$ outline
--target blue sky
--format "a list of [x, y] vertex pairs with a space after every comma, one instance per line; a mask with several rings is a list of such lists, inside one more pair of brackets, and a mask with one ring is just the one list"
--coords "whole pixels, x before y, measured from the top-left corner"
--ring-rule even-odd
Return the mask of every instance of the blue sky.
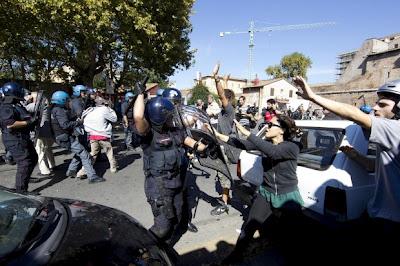
[[309, 83], [335, 82], [337, 55], [341, 53], [358, 49], [367, 38], [381, 37], [395, 33], [400, 33], [400, 0], [382, 0], [378, 1], [366, 0], [337, 0], [325, 1], [321, 0], [285, 1], [249, 0], [245, 1], [211, 0], [198, 0], [194, 5], [191, 19], [193, 30], [190, 36], [192, 49], [197, 49], [193, 65], [187, 70], [177, 71], [170, 79], [178, 89], [193, 87], [197, 70], [204, 76], [210, 74], [215, 63], [219, 61], [221, 65], [220, 74], [230, 73], [232, 77], [247, 78], [248, 68], [248, 52], [249, 34], [237, 34], [219, 37], [219, 31], [247, 31], [251, 20], [255, 21], [256, 28], [260, 28], [277, 25], [305, 24], [323, 22], [335, 22], [335, 25], [309, 29], [285, 31], [261, 32], [255, 34], [255, 45], [253, 55], [253, 72], [258, 74], [259, 79], [268, 79], [264, 69], [270, 65], [279, 64], [282, 57], [293, 52], [300, 52], [311, 58], [313, 64], [308, 73]]

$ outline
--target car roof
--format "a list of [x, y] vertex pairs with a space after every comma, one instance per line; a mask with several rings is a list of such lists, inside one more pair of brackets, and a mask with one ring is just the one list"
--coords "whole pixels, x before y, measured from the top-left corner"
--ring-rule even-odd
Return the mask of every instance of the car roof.
[[316, 127], [321, 128], [319, 127], [328, 128], [341, 128], [345, 129], [349, 126], [354, 124], [354, 122], [347, 120], [295, 120], [296, 126], [299, 127]]

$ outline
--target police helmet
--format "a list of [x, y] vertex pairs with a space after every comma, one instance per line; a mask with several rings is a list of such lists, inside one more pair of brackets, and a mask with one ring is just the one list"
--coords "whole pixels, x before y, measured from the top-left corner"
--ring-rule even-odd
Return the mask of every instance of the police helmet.
[[73, 96], [78, 97], [79, 97], [81, 92], [85, 92], [87, 91], [87, 87], [83, 85], [77, 85], [73, 86]]
[[65, 105], [68, 99], [69, 99], [69, 95], [66, 92], [62, 91], [57, 91], [52, 94], [51, 101], [52, 104]]
[[156, 93], [157, 96], [162, 96], [162, 95], [164, 91], [164, 89], [160, 88], [159, 88]]
[[134, 94], [131, 92], [127, 92], [125, 95], [125, 101], [128, 102], [131, 97], [131, 99], [134, 98]]
[[372, 111], [372, 107], [368, 105], [365, 104], [361, 106], [360, 109], [361, 111], [367, 114], [368, 114]]
[[96, 93], [97, 91], [97, 89], [95, 88], [87, 88], [87, 93], [90, 95], [92, 95]]
[[167, 122], [172, 121], [175, 109], [174, 104], [169, 100], [165, 98], [161, 97], [156, 97], [151, 99], [146, 103], [145, 110], [145, 116], [155, 130], [160, 130]]
[[182, 95], [180, 91], [178, 89], [174, 88], [168, 88], [164, 89], [164, 90], [162, 94], [162, 98], [163, 97], [168, 99], [175, 104], [180, 104], [182, 101]]
[[19, 99], [23, 99], [25, 95], [25, 91], [24, 88], [17, 83], [15, 82], [7, 82], [9, 83], [5, 83], [2, 88], [4, 96], [10, 96]]
[[0, 87], [0, 98], [1, 100], [4, 96], [3, 89], [4, 88]]

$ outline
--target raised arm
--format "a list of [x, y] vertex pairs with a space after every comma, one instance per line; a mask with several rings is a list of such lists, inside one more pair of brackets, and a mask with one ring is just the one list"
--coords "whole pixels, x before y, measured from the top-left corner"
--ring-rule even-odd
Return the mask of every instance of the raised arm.
[[135, 128], [136, 126], [137, 132], [141, 135], [142, 135], [146, 134], [150, 127], [150, 126], [144, 115], [145, 106], [144, 101], [144, 94], [139, 94], [135, 102], [133, 110], [134, 114]]
[[372, 122], [370, 116], [366, 114], [357, 108], [351, 105], [334, 101], [323, 97], [316, 94], [312, 91], [310, 87], [304, 79], [304, 78], [297, 76], [293, 80], [300, 89], [297, 94], [303, 98], [311, 101], [319, 105], [345, 119], [350, 120], [356, 123], [362, 127], [367, 129], [371, 129]]

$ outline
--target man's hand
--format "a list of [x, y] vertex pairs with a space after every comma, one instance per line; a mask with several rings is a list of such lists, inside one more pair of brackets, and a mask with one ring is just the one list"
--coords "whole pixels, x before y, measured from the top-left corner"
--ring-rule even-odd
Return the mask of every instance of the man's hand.
[[305, 100], [309, 100], [313, 101], [315, 94], [307, 83], [303, 77], [297, 76], [293, 78], [293, 81], [298, 88], [300, 90], [296, 93]]
[[359, 154], [352, 146], [346, 145], [347, 146], [342, 146], [338, 149], [341, 151], [346, 154], [349, 158], [353, 159], [359, 156]]
[[220, 68], [220, 64], [219, 62], [214, 66], [213, 70], [212, 75], [214, 79], [218, 76], [219, 68]]
[[249, 131], [245, 128], [235, 119], [234, 122], [237, 128], [243, 135], [247, 137], [250, 136], [251, 132]]

